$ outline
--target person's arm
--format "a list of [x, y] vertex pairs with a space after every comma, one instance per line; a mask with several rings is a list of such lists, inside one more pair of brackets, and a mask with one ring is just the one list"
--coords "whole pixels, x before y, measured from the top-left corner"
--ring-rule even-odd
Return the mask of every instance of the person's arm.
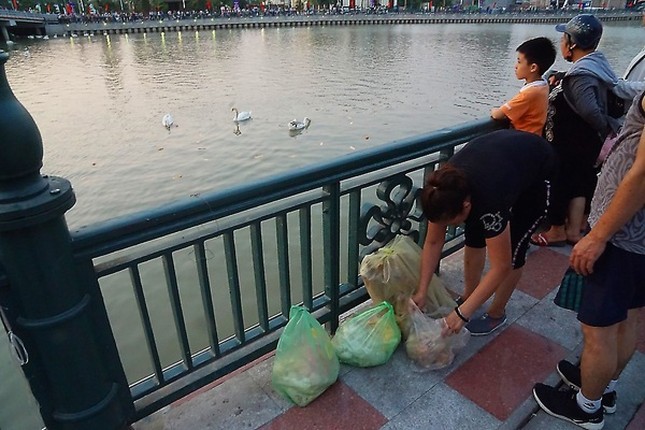
[[524, 117], [531, 108], [532, 104], [531, 89], [527, 91], [520, 91], [512, 98], [498, 108], [491, 110], [491, 117], [496, 120], [506, 120], [514, 123]]
[[446, 225], [429, 222], [427, 224], [427, 231], [421, 255], [420, 274], [419, 284], [415, 293], [412, 298], [419, 308], [424, 309], [428, 290], [430, 282], [439, 262], [444, 243], [445, 243]]
[[615, 95], [627, 101], [631, 104], [634, 98], [636, 97], [645, 90], [645, 81], [631, 81], [625, 80], [621, 78], [618, 81], [612, 91], [613, 91]]
[[[510, 232], [510, 224], [507, 224], [502, 233], [492, 238], [486, 240], [486, 244], [490, 266], [488, 271], [483, 277], [473, 292], [463, 304], [459, 306], [459, 310], [464, 317], [471, 318], [477, 309], [490, 298], [497, 288], [512, 271], [512, 250]], [[465, 322], [454, 311], [444, 318], [449, 331], [456, 333], [464, 326]]]
[[588, 124], [604, 138], [612, 129], [608, 119], [600, 105], [598, 92], [605, 89], [600, 85], [597, 78], [590, 76], [573, 76], [566, 79], [562, 84], [569, 88], [565, 92], [565, 97], [568, 102], [571, 103], [574, 110]]
[[501, 108], [492, 108], [491, 111], [490, 115], [492, 119], [497, 120], [507, 120], [508, 118]]
[[[591, 231], [579, 241], [573, 249], [570, 258], [570, 264], [575, 271], [583, 275], [587, 275], [593, 272], [593, 267], [598, 258], [604, 251], [608, 240], [626, 223], [633, 217], [635, 213], [645, 205], [645, 127], [642, 131], [635, 161], [619, 185], [608, 207]], [[641, 107], [645, 112], [645, 97], [641, 101]]]

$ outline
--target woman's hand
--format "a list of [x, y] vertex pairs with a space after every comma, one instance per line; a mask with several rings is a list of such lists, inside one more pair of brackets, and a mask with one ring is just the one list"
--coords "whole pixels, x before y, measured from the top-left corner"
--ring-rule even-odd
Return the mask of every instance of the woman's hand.
[[465, 323], [456, 313], [454, 310], [449, 314], [443, 318], [445, 325], [442, 331], [442, 336], [449, 336], [458, 333], [463, 327]]
[[423, 311], [424, 308], [425, 310], [426, 300], [426, 292], [424, 292], [420, 290], [418, 290], [412, 297], [412, 299], [419, 309]]

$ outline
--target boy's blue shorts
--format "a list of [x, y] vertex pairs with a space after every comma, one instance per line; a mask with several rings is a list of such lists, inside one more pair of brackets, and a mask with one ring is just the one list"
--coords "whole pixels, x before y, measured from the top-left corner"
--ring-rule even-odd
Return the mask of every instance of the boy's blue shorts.
[[585, 285], [583, 292], [581, 305], [578, 315], [578, 320], [587, 325], [597, 327], [607, 327], [626, 320], [628, 310], [645, 306], [645, 255], [629, 252], [608, 243], [605, 251], [594, 264], [594, 270], [592, 274], [585, 278]]

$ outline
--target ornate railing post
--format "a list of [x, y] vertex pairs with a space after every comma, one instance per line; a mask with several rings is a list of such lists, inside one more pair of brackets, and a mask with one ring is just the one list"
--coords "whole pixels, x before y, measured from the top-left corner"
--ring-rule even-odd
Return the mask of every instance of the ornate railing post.
[[0, 50], [0, 264], [7, 276], [0, 298], [4, 313], [14, 334], [22, 340], [29, 361], [22, 367], [40, 408], [43, 421], [49, 430], [113, 430], [125, 428], [133, 410], [132, 402], [123, 369], [119, 360], [102, 299], [95, 284], [87, 274], [87, 263], [79, 263], [73, 258], [70, 234], [63, 214], [75, 204], [75, 198], [70, 182], [62, 178], [41, 175], [43, 151], [41, 136], [31, 116], [14, 96], [7, 81], [4, 65], [10, 56]]

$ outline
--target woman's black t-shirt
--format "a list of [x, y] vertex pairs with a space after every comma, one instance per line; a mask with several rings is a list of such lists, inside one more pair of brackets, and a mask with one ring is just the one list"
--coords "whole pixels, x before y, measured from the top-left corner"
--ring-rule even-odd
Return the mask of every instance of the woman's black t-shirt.
[[483, 229], [485, 238], [495, 237], [503, 231], [509, 221], [512, 209], [518, 199], [551, 177], [555, 163], [555, 156], [550, 144], [535, 134], [514, 130], [500, 130], [472, 140], [451, 158], [449, 163], [465, 172], [471, 191], [471, 211], [466, 221], [466, 229], [473, 228], [477, 230]]

